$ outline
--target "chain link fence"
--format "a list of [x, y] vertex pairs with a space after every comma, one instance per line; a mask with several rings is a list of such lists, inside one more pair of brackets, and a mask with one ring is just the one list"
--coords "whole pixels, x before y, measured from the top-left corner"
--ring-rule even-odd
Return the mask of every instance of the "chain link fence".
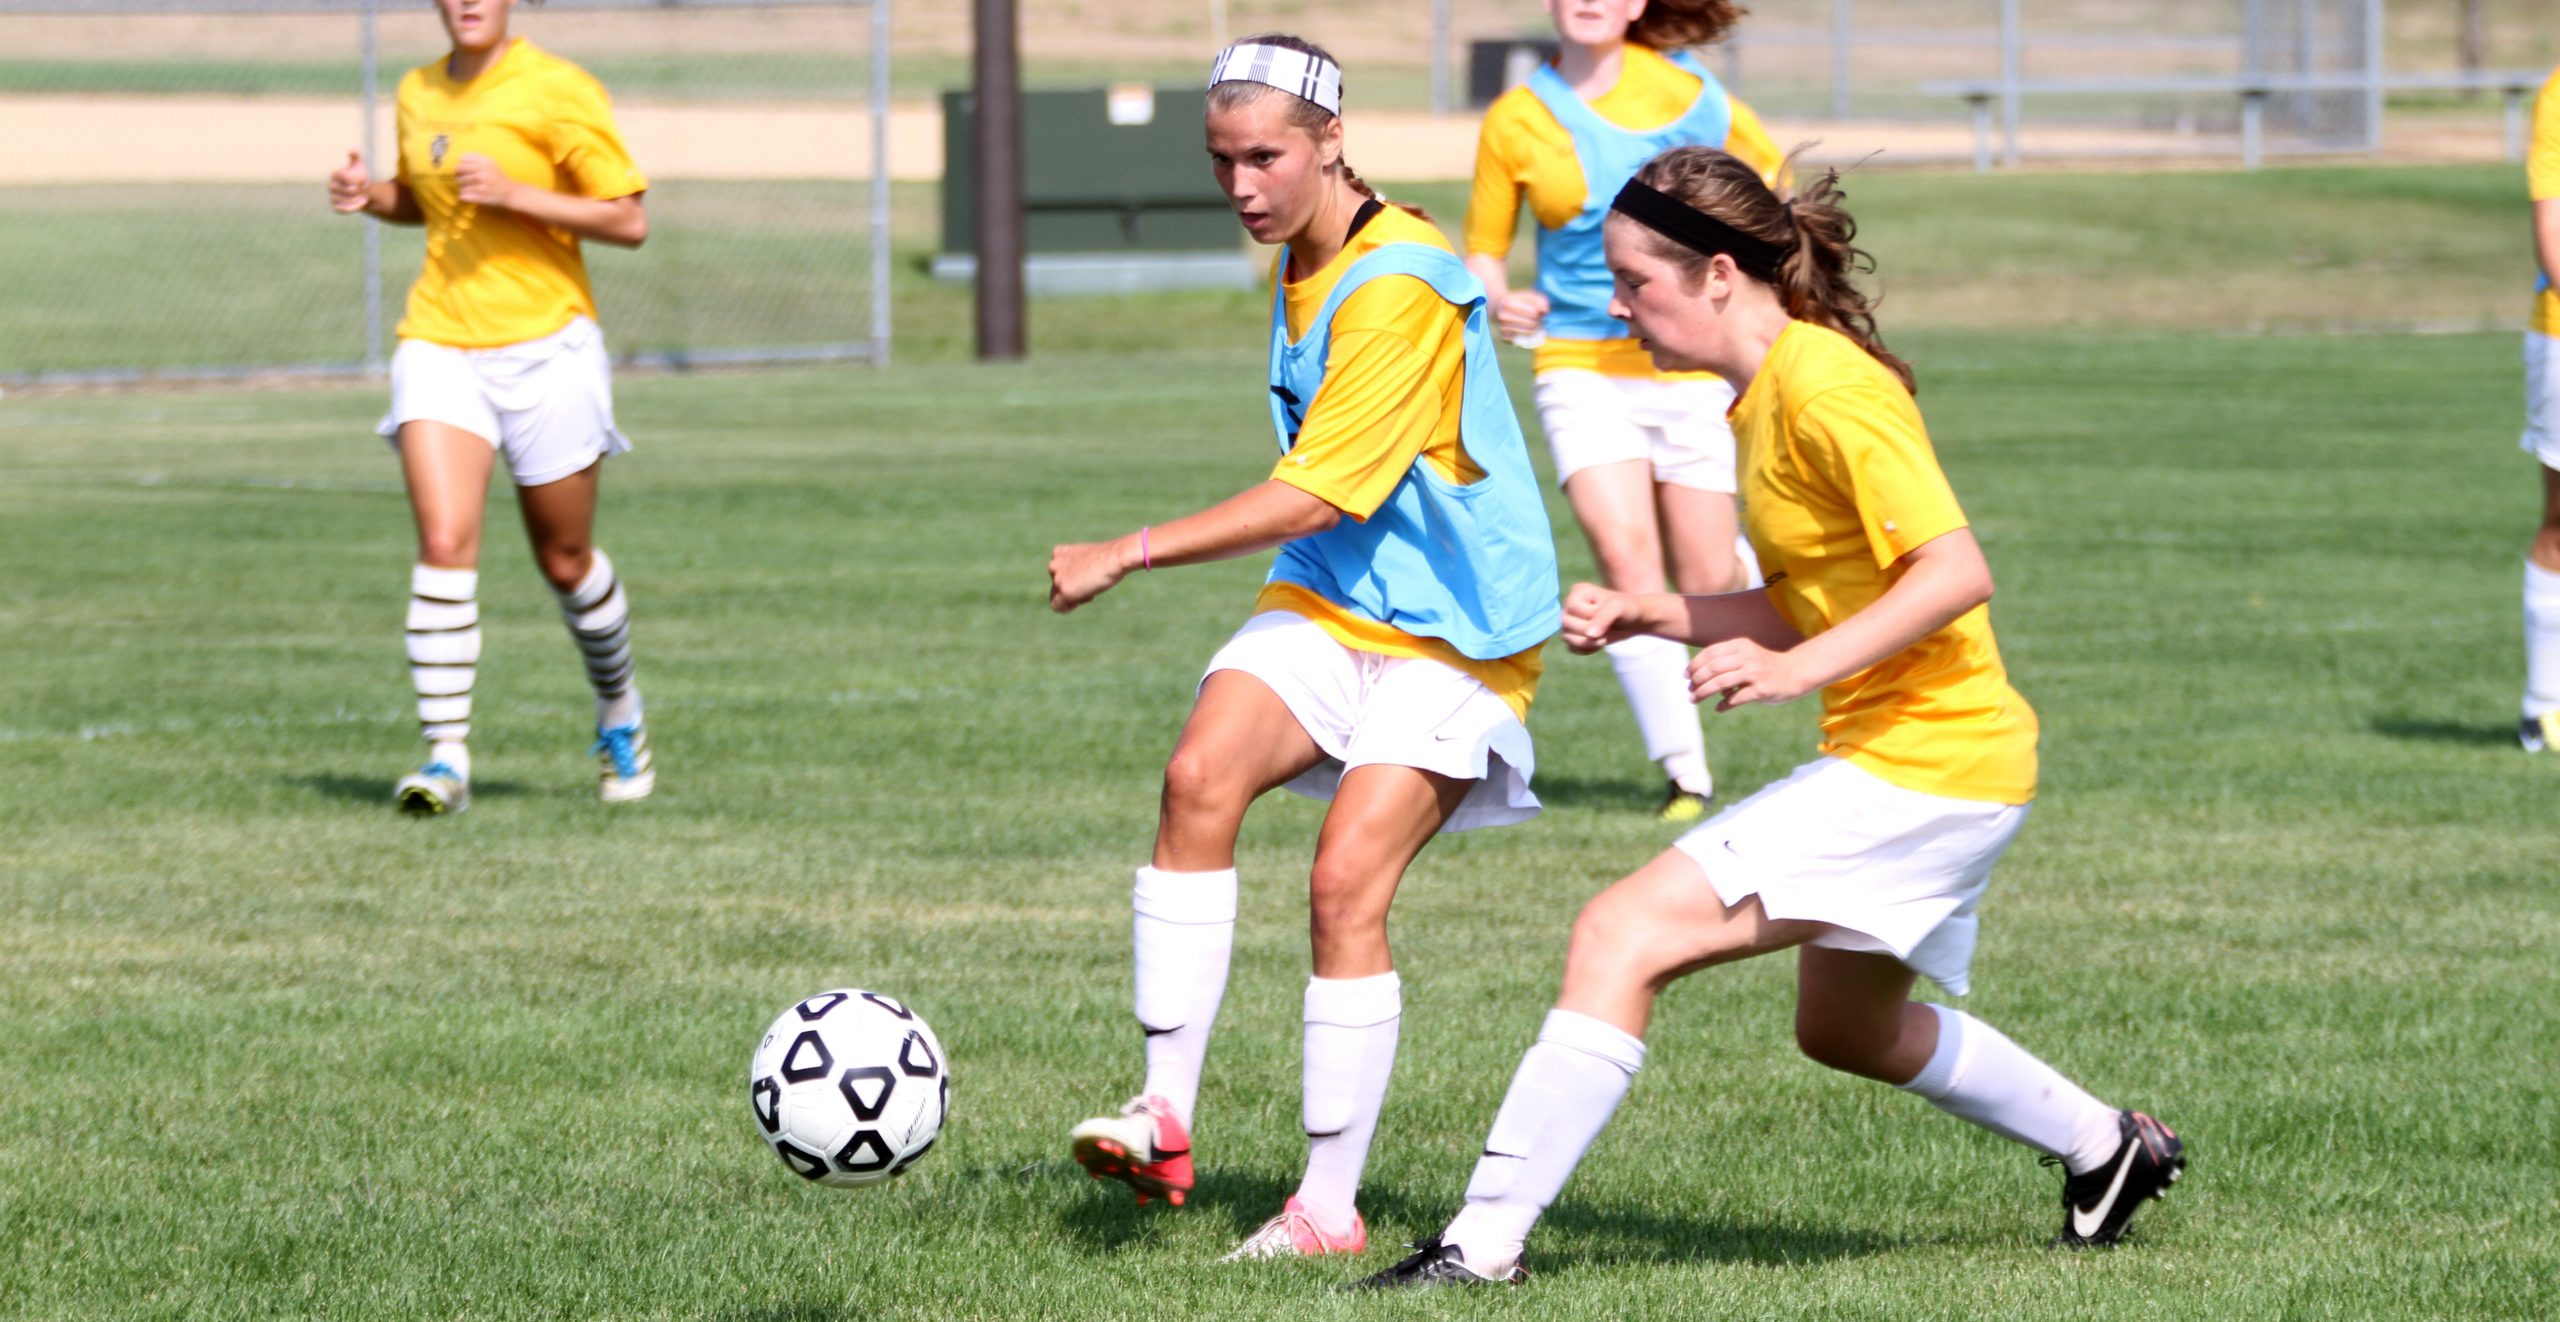
[[[402, 74], [449, 49], [431, 3], [417, 0], [0, 0], [0, 383], [170, 379], [378, 369], [422, 253], [422, 231], [333, 214], [325, 202], [325, 175], [360, 148], [377, 179], [394, 169], [392, 95]], [[553, 0], [514, 10], [513, 32], [584, 66], [607, 86], [631, 150], [650, 179], [651, 239], [637, 252], [587, 244], [589, 271], [619, 360], [665, 364], [815, 359], [884, 360], [889, 350], [889, 196], [885, 170], [891, 67], [886, 0]]]

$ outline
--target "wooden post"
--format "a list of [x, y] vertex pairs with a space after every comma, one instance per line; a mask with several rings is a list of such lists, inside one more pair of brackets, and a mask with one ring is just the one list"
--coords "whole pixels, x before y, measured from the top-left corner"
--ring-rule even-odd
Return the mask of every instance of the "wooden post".
[[976, 224], [975, 323], [978, 358], [983, 361], [1018, 360], [1025, 355], [1024, 236], [1022, 134], [1022, 108], [1017, 41], [1015, 0], [975, 0], [973, 69]]

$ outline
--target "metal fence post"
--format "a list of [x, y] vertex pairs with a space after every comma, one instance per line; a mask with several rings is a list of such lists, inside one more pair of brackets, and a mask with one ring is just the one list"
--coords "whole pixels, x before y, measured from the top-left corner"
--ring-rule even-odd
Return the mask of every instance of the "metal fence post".
[[872, 360], [876, 366], [889, 362], [891, 339], [891, 286], [893, 266], [890, 240], [891, 216], [891, 180], [888, 154], [890, 102], [890, 0], [870, 0], [872, 50], [869, 99], [871, 112], [871, 173], [869, 207], [872, 237], [870, 264], [872, 287]]
[[1431, 58], [1430, 65], [1431, 91], [1431, 110], [1434, 115], [1448, 115], [1452, 110], [1451, 64], [1452, 48], [1451, 0], [1433, 0], [1430, 21]]
[[2001, 0], [2000, 21], [2000, 50], [2003, 145], [2003, 165], [2013, 168], [2020, 164], [2022, 34], [2021, 29], [2020, 0]]
[[1831, 38], [1831, 115], [1834, 120], [1846, 120], [1850, 114], [1853, 25], [1853, 0], [1833, 0]]
[[[370, 373], [379, 373], [385, 366], [383, 339], [383, 290], [381, 266], [381, 223], [366, 217], [363, 223], [363, 264], [364, 368]], [[372, 173], [377, 144], [378, 82], [378, 55], [377, 0], [364, 0], [360, 25], [361, 35], [362, 157], [368, 164], [368, 175]]]
[[2385, 102], [2383, 87], [2384, 63], [2383, 0], [2365, 0], [2363, 16], [2366, 136], [2366, 144], [2369, 151], [2379, 152], [2383, 147]]

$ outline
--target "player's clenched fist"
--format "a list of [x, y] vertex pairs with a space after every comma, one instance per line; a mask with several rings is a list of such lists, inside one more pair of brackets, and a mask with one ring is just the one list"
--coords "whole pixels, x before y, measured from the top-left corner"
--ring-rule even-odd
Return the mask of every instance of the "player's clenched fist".
[[1048, 568], [1051, 581], [1050, 603], [1053, 610], [1064, 614], [1098, 596], [1126, 576], [1128, 566], [1118, 541], [1100, 543], [1059, 545], [1055, 547]]
[[370, 201], [371, 181], [358, 151], [350, 150], [347, 155], [347, 162], [329, 175], [328, 182], [330, 200], [332, 209], [344, 215], [364, 211]]
[[1569, 649], [1580, 654], [1592, 653], [1611, 643], [1648, 632], [1650, 625], [1641, 612], [1641, 599], [1635, 594], [1620, 592], [1587, 582], [1577, 583], [1564, 595], [1562, 635]]
[[510, 206], [515, 184], [490, 158], [482, 154], [470, 153], [457, 158], [455, 173], [459, 199], [465, 203], [506, 208]]

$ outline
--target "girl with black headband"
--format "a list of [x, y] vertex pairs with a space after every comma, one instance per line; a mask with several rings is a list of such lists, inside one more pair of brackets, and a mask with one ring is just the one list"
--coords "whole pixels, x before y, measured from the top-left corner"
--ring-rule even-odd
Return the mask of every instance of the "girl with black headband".
[[2035, 714], [2009, 684], [1987, 618], [1991, 573], [1935, 458], [1911, 392], [1911, 370], [1877, 339], [1871, 303], [1849, 280], [1862, 259], [1833, 175], [1786, 203], [1747, 165], [1718, 151], [1684, 147], [1653, 159], [1618, 196], [1604, 236], [1619, 314], [1665, 369], [1708, 369], [1734, 384], [1745, 529], [1770, 581], [1766, 590], [1707, 596], [1623, 593], [1579, 583], [1566, 596], [1565, 641], [1577, 652], [1648, 634], [1703, 648], [1688, 670], [1694, 696], [1721, 709], [1822, 695], [1820, 757], [1719, 814], [1586, 904], [1574, 928], [1561, 992], [1497, 1115], [1458, 1216], [1411, 1257], [1362, 1284], [1380, 1287], [1517, 1281], [1523, 1240], [1630, 1088], [1657, 995], [1691, 971], [1791, 948], [1800, 950], [1796, 1040], [1816, 1062], [1914, 1091], [1936, 1107], [2057, 1158], [2067, 1167], [2060, 1246], [2113, 1244], [2140, 1203], [2164, 1193], [2186, 1163], [2179, 1138], [2150, 1116], [2110, 1107], [1991, 1027], [1956, 1009], [1910, 999], [1921, 975], [1953, 997], [1966, 992], [1980, 902], [1993, 864], [2023, 824], [2036, 784]]
[[1560, 620], [1553, 541], [1528, 453], [1498, 370], [1484, 291], [1428, 218], [1382, 203], [1344, 161], [1341, 68], [1319, 48], [1293, 37], [1252, 37], [1218, 56], [1207, 99], [1206, 142], [1215, 177], [1250, 234], [1281, 249], [1271, 311], [1267, 394], [1278, 455], [1269, 478], [1214, 507], [1101, 542], [1056, 547], [1050, 565], [1053, 608], [1072, 611], [1131, 574], [1276, 550], [1271, 572], [1243, 626], [1214, 657], [1166, 770], [1153, 859], [1134, 879], [1135, 1009], [1144, 1036], [1146, 1082], [1122, 1110], [1075, 1126], [1072, 1153], [1093, 1175], [1178, 1204], [1193, 1185], [1191, 1129], [1206, 1045], [1225, 990], [1237, 911], [1236, 836], [1249, 805], [1275, 787], [1330, 800], [1308, 880], [1313, 973], [1303, 996], [1306, 1176], [1282, 1209], [1229, 1256], [1255, 1258], [1361, 1251], [1367, 1235], [1354, 1200], [1395, 1058], [1402, 1003], [1385, 920], [1404, 871], [1434, 834], [1523, 821], [1537, 813], [1526, 713], [1541, 671], [1540, 649]]

